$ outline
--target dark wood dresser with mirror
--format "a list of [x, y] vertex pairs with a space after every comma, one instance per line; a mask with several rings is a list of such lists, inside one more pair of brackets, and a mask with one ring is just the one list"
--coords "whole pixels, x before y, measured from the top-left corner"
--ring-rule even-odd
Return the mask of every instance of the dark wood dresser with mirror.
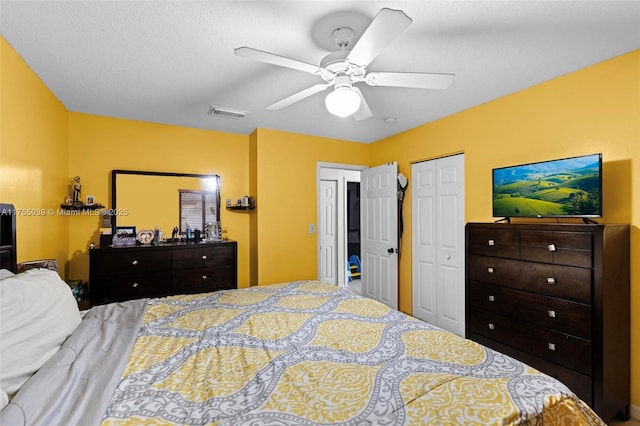
[[198, 293], [237, 288], [237, 243], [233, 241], [167, 244], [124, 247], [115, 247], [95, 248], [90, 251], [90, 271], [89, 286], [92, 303], [97, 304], [147, 297], [161, 297], [170, 295]]
[[629, 225], [496, 223], [467, 223], [466, 231], [466, 337], [507, 354], [559, 379], [588, 404], [605, 420], [617, 415], [626, 420], [629, 416], [630, 392], [630, 230]]

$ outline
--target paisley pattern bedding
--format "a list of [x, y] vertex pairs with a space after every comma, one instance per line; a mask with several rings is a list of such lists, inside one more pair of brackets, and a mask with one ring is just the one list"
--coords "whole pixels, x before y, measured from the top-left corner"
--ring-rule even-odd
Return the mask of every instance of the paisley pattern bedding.
[[572, 394], [563, 384], [511, 358], [335, 286], [311, 281], [288, 283], [237, 290], [150, 300], [129, 361], [103, 420], [102, 426], [128, 425], [212, 424], [219, 425], [305, 425], [328, 424], [360, 425], [491, 424], [603, 424], [587, 405]]

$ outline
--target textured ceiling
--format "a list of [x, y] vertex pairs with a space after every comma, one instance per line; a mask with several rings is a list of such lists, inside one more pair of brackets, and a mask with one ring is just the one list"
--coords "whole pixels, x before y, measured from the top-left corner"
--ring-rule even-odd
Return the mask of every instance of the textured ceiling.
[[[640, 48], [640, 2], [634, 1], [279, 1], [0, 1], [0, 32], [58, 98], [71, 111], [244, 134], [259, 127], [362, 142], [372, 142], [613, 57]], [[322, 81], [318, 76], [234, 56], [234, 47], [247, 46], [317, 65], [331, 49], [330, 33], [334, 27], [351, 26], [359, 36], [382, 7], [403, 10], [414, 22], [369, 65], [367, 71], [455, 73], [455, 83], [448, 90], [434, 90], [360, 86], [374, 116], [363, 122], [331, 116], [324, 107], [325, 91], [278, 111], [265, 110], [266, 106]], [[239, 109], [249, 112], [242, 121], [207, 115], [210, 105]], [[395, 124], [384, 123], [387, 117], [398, 118]]]

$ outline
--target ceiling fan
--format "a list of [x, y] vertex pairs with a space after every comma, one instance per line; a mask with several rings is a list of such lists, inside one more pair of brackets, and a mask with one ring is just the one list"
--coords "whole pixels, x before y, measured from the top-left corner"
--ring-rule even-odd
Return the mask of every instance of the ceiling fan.
[[325, 98], [325, 105], [332, 114], [342, 117], [352, 116], [357, 120], [364, 120], [374, 116], [362, 93], [355, 84], [363, 82], [370, 86], [383, 86], [428, 89], [446, 89], [453, 83], [455, 76], [451, 74], [400, 72], [367, 72], [366, 67], [377, 57], [379, 53], [407, 28], [413, 21], [403, 11], [383, 8], [375, 17], [355, 45], [351, 46], [355, 33], [350, 27], [339, 27], [332, 32], [332, 38], [340, 50], [330, 53], [322, 59], [319, 66], [244, 46], [234, 49], [235, 55], [309, 73], [320, 76], [324, 81], [267, 106], [267, 110], [279, 110], [325, 90], [333, 86], [334, 90]]

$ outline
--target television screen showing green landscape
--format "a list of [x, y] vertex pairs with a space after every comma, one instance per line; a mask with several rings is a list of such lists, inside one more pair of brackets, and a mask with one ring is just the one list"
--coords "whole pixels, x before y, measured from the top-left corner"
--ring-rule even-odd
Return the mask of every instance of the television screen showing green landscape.
[[588, 217], [602, 217], [601, 202], [601, 154], [590, 155], [501, 168], [493, 169], [493, 217], [565, 217], [569, 216]]

